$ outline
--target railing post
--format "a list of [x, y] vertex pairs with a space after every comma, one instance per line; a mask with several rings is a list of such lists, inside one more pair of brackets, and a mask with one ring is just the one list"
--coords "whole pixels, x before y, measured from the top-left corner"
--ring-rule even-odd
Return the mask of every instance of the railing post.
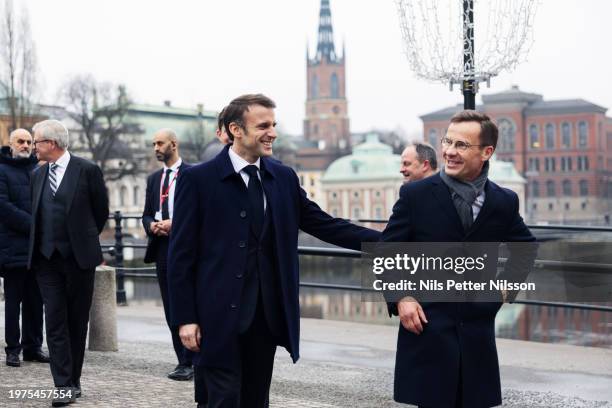
[[114, 215], [115, 227], [115, 262], [117, 286], [116, 296], [117, 298], [117, 305], [127, 305], [127, 300], [124, 285], [123, 255], [122, 228], [122, 215], [120, 211], [115, 211]]

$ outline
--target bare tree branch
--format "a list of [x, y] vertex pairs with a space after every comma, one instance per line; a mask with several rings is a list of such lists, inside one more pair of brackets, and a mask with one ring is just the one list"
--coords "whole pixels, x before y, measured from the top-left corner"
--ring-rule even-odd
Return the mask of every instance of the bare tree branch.
[[93, 161], [99, 165], [107, 181], [117, 180], [125, 176], [138, 173], [142, 167], [134, 149], [129, 143], [129, 136], [142, 133], [137, 124], [127, 123], [125, 119], [130, 103], [125, 87], [98, 82], [91, 75], [81, 75], [74, 77], [65, 83], [60, 93], [60, 98], [65, 104], [69, 116], [81, 126], [80, 146], [90, 154]]
[[7, 103], [10, 117], [9, 132], [24, 125], [26, 119], [34, 114], [33, 110], [35, 106], [32, 100], [36, 88], [37, 70], [35, 45], [31, 36], [29, 19], [26, 11], [22, 8], [20, 20], [16, 15], [12, 0], [5, 0], [1, 18], [2, 22], [0, 26], [0, 59], [1, 79], [5, 83], [7, 91]]

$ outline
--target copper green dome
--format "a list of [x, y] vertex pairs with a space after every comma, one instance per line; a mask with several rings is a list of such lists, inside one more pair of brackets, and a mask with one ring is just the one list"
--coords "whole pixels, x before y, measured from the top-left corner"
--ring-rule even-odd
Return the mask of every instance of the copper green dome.
[[399, 173], [401, 158], [399, 155], [393, 154], [392, 147], [380, 142], [377, 134], [371, 133], [366, 136], [366, 141], [354, 147], [352, 154], [340, 158], [334, 161], [327, 169], [321, 180], [323, 182], [367, 181], [374, 180], [384, 180], [395, 179], [400, 180], [404, 177]]

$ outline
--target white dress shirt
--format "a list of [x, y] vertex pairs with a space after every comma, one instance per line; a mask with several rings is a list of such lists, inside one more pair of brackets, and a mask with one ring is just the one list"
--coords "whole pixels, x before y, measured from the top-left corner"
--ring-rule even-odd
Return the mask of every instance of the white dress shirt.
[[[182, 160], [180, 156], [176, 163], [169, 168], [171, 171], [169, 175], [169, 190], [167, 199], [168, 201], [169, 216], [171, 220], [173, 217], [174, 197], [176, 185], [176, 179], [178, 175], [179, 168], [182, 164]], [[159, 210], [155, 217], [156, 220], [162, 220], [161, 208], [162, 208], [161, 196], [163, 193], [163, 188], [164, 182], [168, 168], [165, 164], [162, 171], [162, 176], [160, 181], [160, 185]]]
[[59, 190], [62, 181], [66, 170], [70, 160], [70, 155], [67, 149], [55, 162], [50, 162], [49, 165], [55, 163], [57, 166], [55, 170], [57, 190]]
[[[233, 151], [233, 146], [229, 148], [229, 156], [233, 166], [235, 172], [240, 174], [246, 186], [248, 187], [248, 182], [250, 177], [248, 173], [243, 169], [249, 165], [255, 165], [260, 171], [260, 159], [259, 157], [255, 163], [250, 163]], [[264, 192], [264, 212], [267, 207], [267, 202], [266, 197]], [[258, 170], [258, 176], [261, 183], [261, 174]], [[263, 183], [262, 188], [263, 190]]]

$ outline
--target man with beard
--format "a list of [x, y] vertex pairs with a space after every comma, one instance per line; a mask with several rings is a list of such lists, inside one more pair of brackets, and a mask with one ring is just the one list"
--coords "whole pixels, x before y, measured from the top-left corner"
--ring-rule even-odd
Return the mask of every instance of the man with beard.
[[431, 145], [421, 142], [414, 142], [405, 148], [401, 155], [401, 165], [400, 172], [404, 177], [404, 183], [417, 181], [435, 174], [437, 170], [437, 162], [436, 151]]
[[[39, 287], [36, 281], [34, 272], [27, 269], [28, 246], [31, 220], [31, 204], [30, 183], [31, 173], [36, 166], [38, 160], [32, 154], [32, 136], [26, 129], [16, 129], [10, 135], [8, 147], [3, 147], [0, 157], [0, 226], [0, 271], [4, 278], [5, 304], [5, 315], [6, 365], [16, 367], [20, 366], [20, 354], [23, 349], [23, 361], [49, 362], [48, 356], [41, 351], [43, 322], [43, 305]], [[20, 305], [22, 310], [22, 329], [19, 325]]]
[[171, 325], [168, 304], [167, 264], [169, 236], [171, 229], [174, 212], [175, 190], [179, 178], [184, 170], [190, 166], [182, 161], [179, 155], [178, 141], [175, 132], [171, 129], [161, 129], [155, 133], [152, 144], [157, 161], [163, 162], [163, 168], [152, 173], [147, 180], [145, 205], [142, 217], [142, 222], [148, 238], [148, 243], [145, 255], [144, 261], [148, 263], [155, 262], [157, 276], [163, 303], [165, 317], [171, 333], [173, 346], [179, 363], [174, 370], [168, 374], [168, 378], [181, 381], [193, 379], [193, 353], [185, 348], [182, 344], [178, 334], [178, 328]]

